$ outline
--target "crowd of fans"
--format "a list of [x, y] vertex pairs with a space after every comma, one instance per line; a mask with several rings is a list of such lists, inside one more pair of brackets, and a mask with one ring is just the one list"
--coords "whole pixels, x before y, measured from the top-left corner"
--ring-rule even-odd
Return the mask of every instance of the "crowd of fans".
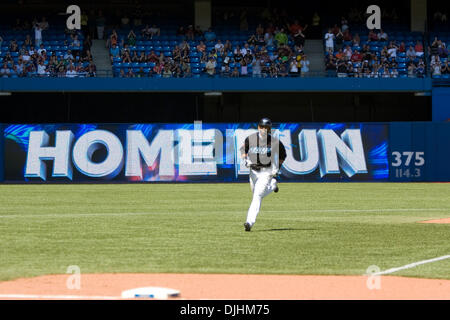
[[[309, 61], [303, 51], [305, 39], [304, 28], [295, 21], [286, 27], [276, 27], [270, 23], [265, 27], [261, 24], [244, 41], [233, 41], [224, 36], [220, 37], [210, 28], [204, 32], [197, 27], [189, 26], [179, 28], [176, 33], [177, 41], [173, 41], [167, 46], [162, 45], [158, 36], [160, 28], [153, 26], [153, 32], [147, 26], [137, 34], [133, 29], [122, 39], [114, 29], [106, 43], [110, 51], [110, 57], [116, 71], [116, 75], [122, 77], [142, 77], [146, 76], [167, 77], [213, 76], [232, 77], [281, 77], [306, 75], [309, 71]], [[136, 45], [142, 40], [153, 41], [154, 46], [144, 48]]]
[[450, 41], [447, 46], [446, 43], [436, 37], [435, 37], [429, 48], [430, 56], [430, 63], [431, 73], [433, 77], [438, 77], [444, 75], [450, 75], [450, 67], [448, 63], [448, 60], [450, 48]]
[[[34, 38], [30, 34], [26, 34], [24, 39], [13, 39], [6, 43], [0, 34], [0, 77], [96, 77], [96, 69], [90, 49], [92, 43], [89, 36], [84, 38], [81, 32], [66, 30], [64, 40], [60, 42], [59, 50], [54, 50], [43, 44], [49, 43], [45, 38], [45, 34], [51, 27], [44, 17], [40, 22], [35, 20], [30, 24], [27, 20], [22, 23], [19, 19], [13, 29], [15, 31], [26, 31], [30, 30], [30, 25], [34, 32]], [[65, 33], [62, 29], [60, 33]]]
[[422, 40], [417, 40], [413, 43], [405, 44], [405, 40], [399, 41], [393, 39], [383, 30], [370, 30], [367, 35], [361, 37], [358, 33], [352, 34], [347, 20], [343, 16], [340, 27], [336, 24], [333, 28], [329, 28], [324, 37], [326, 51], [325, 64], [326, 71], [332, 76], [344, 77], [395, 78], [400, 76], [409, 77], [422, 77], [426, 76], [427, 70], [427, 66], [424, 55], [424, 48]]

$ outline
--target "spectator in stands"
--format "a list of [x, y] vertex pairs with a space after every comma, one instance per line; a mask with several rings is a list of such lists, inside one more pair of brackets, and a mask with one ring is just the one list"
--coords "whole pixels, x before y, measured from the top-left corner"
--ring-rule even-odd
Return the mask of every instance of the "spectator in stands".
[[344, 40], [344, 36], [340, 28], [339, 28], [338, 32], [335, 34], [335, 38], [334, 43], [335, 50], [339, 50], [342, 49]]
[[73, 65], [70, 65], [67, 71], [66, 72], [66, 77], [71, 78], [76, 77], [77, 75], [77, 73]]
[[247, 77], [246, 76], [248, 75], [248, 65], [245, 59], [244, 59], [242, 63], [241, 64], [241, 73], [240, 71], [241, 76]]
[[202, 53], [206, 51], [206, 46], [203, 41], [199, 41], [201, 42], [196, 46], [198, 47], [196, 47], [198, 52]]
[[438, 51], [438, 55], [439, 57], [444, 59], [448, 58], [448, 51], [446, 47], [445, 48], [445, 43], [442, 42], [442, 40], [439, 44]]
[[36, 22], [33, 27], [35, 32], [35, 46], [38, 47], [39, 47], [42, 42], [42, 32], [43, 30], [40, 24]]
[[332, 29], [330, 28], [327, 33], [326, 33], [324, 38], [325, 40], [326, 51], [330, 51], [334, 52], [334, 39], [335, 37], [333, 33], [332, 34]]
[[17, 41], [18, 40], [14, 39], [10, 41], [9, 50], [11, 52], [18, 52], [19, 48], [18, 47]]
[[302, 30], [301, 29], [297, 29], [299, 30], [294, 34], [293, 33], [293, 37], [295, 45], [300, 46], [304, 46], [306, 37]]
[[252, 63], [252, 76], [255, 77], [261, 77], [261, 72], [262, 70], [261, 65], [261, 61], [259, 57], [260, 56], [256, 56]]
[[362, 56], [358, 50], [355, 50], [351, 57], [351, 61], [354, 62], [361, 62], [362, 60]]
[[173, 74], [172, 73], [170, 66], [166, 67], [165, 66], [163, 72], [163, 76], [164, 78], [168, 78], [172, 77]]
[[208, 28], [207, 32], [204, 33], [204, 37], [207, 42], [212, 42], [216, 40], [216, 35], [212, 30], [211, 28]]
[[191, 75], [191, 70], [190, 63], [187, 62], [183, 60], [181, 63], [182, 73], [183, 71], [183, 77], [190, 77]]
[[160, 63], [159, 60], [156, 63], [156, 64], [153, 69], [153, 72], [157, 75], [162, 75], [163, 69], [164, 69], [163, 64]]
[[448, 62], [448, 60], [442, 65], [441, 70], [441, 74], [444, 75], [449, 75], [450, 73], [450, 66]]
[[151, 28], [149, 29], [151, 37], [152, 39], [155, 36], [160, 36], [160, 28], [155, 25], [157, 24], [153, 24]]
[[46, 52], [46, 49], [45, 49], [43, 44], [41, 44], [39, 49], [37, 51], [40, 56], [44, 55], [43, 54], [43, 52]]
[[231, 75], [231, 71], [229, 65], [226, 65], [222, 67], [221, 72], [221, 76], [227, 78], [229, 78]]
[[45, 76], [47, 75], [46, 66], [45, 66], [43, 61], [41, 60], [38, 65], [37, 70], [37, 74], [41, 77]]
[[390, 70], [390, 77], [393, 78], [397, 78], [399, 74], [398, 75], [398, 70], [395, 68], [394, 68]]
[[352, 41], [353, 39], [353, 38], [348, 28], [347, 30], [343, 31], [343, 40], [346, 41]]
[[112, 63], [114, 59], [115, 58], [120, 58], [120, 51], [118, 47], [116, 46], [118, 45], [113, 45], [110, 50], [110, 58]]
[[388, 47], [387, 53], [388, 55], [388, 57], [393, 58], [391, 57], [396, 57], [397, 55], [398, 46], [395, 45], [393, 41], [391, 41]]
[[72, 49], [76, 55], [78, 55], [81, 49], [81, 43], [79, 39], [78, 40], [78, 35], [75, 35], [73, 39], [73, 42], [71, 44]]
[[206, 73], [211, 76], [213, 76], [215, 73], [216, 63], [213, 58], [210, 58], [205, 67]]
[[288, 37], [285, 32], [284, 28], [281, 28], [279, 32], [275, 34], [275, 40], [278, 47], [279, 47], [288, 43]]
[[375, 30], [370, 30], [368, 36], [368, 41], [370, 42], [374, 42], [379, 40], [378, 36], [377, 35], [374, 31]]
[[422, 44], [418, 39], [415, 46], [416, 57], [422, 57], [424, 54], [423, 46]]
[[127, 44], [130, 46], [134, 46], [136, 45], [136, 41], [137, 37], [133, 30], [130, 30], [130, 31], [127, 36]]
[[96, 77], [96, 71], [93, 65], [90, 64], [88, 67], [88, 71], [86, 75], [88, 77]]
[[24, 45], [27, 47], [31, 46], [33, 43], [31, 38], [29, 34], [27, 34], [25, 39], [24, 41]]
[[385, 34], [387, 33], [382, 30], [384, 29], [380, 29], [380, 31], [377, 36], [379, 41], [388, 41], [389, 38], [387, 34]]
[[74, 60], [74, 58], [71, 51], [72, 50], [68, 50], [67, 53], [64, 54], [64, 60]]
[[360, 40], [359, 33], [356, 33], [354, 37], [353, 36], [352, 46], [360, 46]]
[[309, 67], [310, 65], [310, 61], [308, 59], [306, 54], [302, 56], [301, 63], [301, 75], [304, 76], [308, 75], [309, 71], [310, 71]]
[[247, 41], [247, 43], [253, 46], [256, 45], [257, 40], [256, 35], [251, 35], [251, 36]]
[[232, 49], [232, 45], [230, 41], [228, 40], [226, 40], [224, 46], [224, 52], [227, 51], [231, 51]]
[[120, 69], [119, 76], [121, 78], [125, 78], [126, 76], [124, 70], [125, 69]]
[[420, 57], [420, 59], [417, 65], [416, 70], [417, 77], [423, 78], [425, 76], [426, 68], [424, 61]]
[[224, 46], [221, 40], [219, 39], [214, 47], [216, 51], [220, 53], [224, 50]]
[[127, 73], [126, 71], [125, 77], [129, 78], [133, 78], [136, 77], [135, 73], [134, 73], [132, 68], [128, 68]]
[[411, 65], [410, 63], [407, 69], [408, 71], [408, 77], [415, 77], [416, 73], [416, 67], [412, 62]]
[[178, 45], [176, 45], [173, 50], [172, 53], [172, 58], [175, 62], [179, 64], [180, 62], [181, 64], [182, 58], [181, 51]]
[[439, 58], [439, 56], [434, 56], [434, 58], [431, 62], [430, 64], [433, 76], [440, 76], [441, 74], [441, 66], [442, 68], [441, 62]]
[[154, 50], [151, 50], [151, 51], [147, 57], [147, 62], [152, 63], [156, 63], [160, 60], [159, 59]]
[[151, 33], [149, 25], [147, 24], [144, 29], [141, 30], [141, 33], [142, 37], [143, 37], [147, 40], [151, 39], [152, 35], [152, 33]]
[[195, 38], [195, 33], [192, 25], [189, 25], [186, 30], [186, 33], [185, 34], [187, 39], [190, 40], [194, 40]]
[[406, 46], [405, 42], [401, 42], [401, 43], [398, 49], [398, 52], [402, 53], [406, 53]]
[[237, 67], [234, 67], [233, 72], [232, 70], [231, 76], [232, 78], [237, 77], [239, 77], [240, 76], [239, 71]]
[[2, 68], [0, 70], [0, 76], [4, 78], [10, 77], [9, 76], [11, 72], [11, 71], [8, 66], [8, 63], [4, 62]]
[[268, 32], [266, 33], [265, 33], [264, 37], [266, 47], [267, 46], [274, 46], [274, 39], [275, 41], [273, 34]]
[[258, 35], [264, 35], [264, 29], [262, 25], [263, 24], [258, 24], [257, 28], [256, 26], [255, 34]]
[[300, 72], [299, 73], [298, 63], [294, 56], [290, 61], [289, 68], [289, 75], [293, 77], [295, 77], [299, 76]]
[[414, 60], [416, 57], [416, 53], [413, 47], [414, 46], [409, 46], [409, 48], [406, 52], [406, 57], [410, 60]]

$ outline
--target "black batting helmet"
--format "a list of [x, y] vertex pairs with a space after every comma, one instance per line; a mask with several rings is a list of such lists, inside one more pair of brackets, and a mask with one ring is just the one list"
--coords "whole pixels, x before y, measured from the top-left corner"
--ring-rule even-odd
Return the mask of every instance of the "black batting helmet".
[[258, 126], [263, 127], [271, 128], [272, 127], [272, 123], [270, 119], [268, 118], [264, 118], [259, 121]]

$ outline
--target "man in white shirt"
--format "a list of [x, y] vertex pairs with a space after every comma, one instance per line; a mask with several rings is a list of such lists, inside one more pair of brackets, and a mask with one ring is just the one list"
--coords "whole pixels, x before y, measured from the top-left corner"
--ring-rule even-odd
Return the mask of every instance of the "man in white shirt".
[[68, 50], [66, 54], [64, 56], [64, 60], [70, 60], [68, 59], [73, 60], [74, 58], [72, 54], [71, 55], [71, 50]]
[[43, 62], [44, 61], [40, 61], [39, 65], [38, 63], [37, 73], [41, 76], [43, 76], [47, 74], [46, 71], [46, 67]]
[[377, 36], [379, 37], [377, 38], [381, 41], [386, 41], [388, 40], [388, 36], [381, 28], [380, 31]]
[[47, 49], [45, 49], [43, 44], [41, 44], [40, 47], [37, 52], [38, 52], [39, 55], [42, 56], [42, 53], [47, 51], [45, 50]]
[[24, 62], [26, 62], [30, 61], [31, 57], [29, 52], [28, 49], [22, 57]]
[[244, 57], [247, 53], [248, 51], [251, 55], [251, 49], [249, 47], [248, 43], [245, 43], [244, 47], [239, 51], [241, 52]]
[[72, 64], [67, 71], [66, 73], [66, 77], [71, 78], [76, 77], [77, 75], [77, 73]]
[[334, 38], [335, 38], [334, 34], [333, 34], [331, 29], [328, 29], [328, 31], [325, 35], [325, 41], [326, 51], [329, 51], [331, 49], [333, 52], [334, 50]]
[[391, 44], [388, 49], [388, 53], [389, 57], [393, 58], [396, 57], [396, 53], [398, 48], [397, 46], [391, 43]]
[[42, 32], [43, 30], [40, 24], [36, 23], [34, 26], [35, 36], [35, 46], [38, 47], [39, 47], [42, 42]]
[[214, 47], [215, 48], [217, 52], [221, 52], [223, 50], [224, 46], [220, 39], [219, 39], [217, 43]]

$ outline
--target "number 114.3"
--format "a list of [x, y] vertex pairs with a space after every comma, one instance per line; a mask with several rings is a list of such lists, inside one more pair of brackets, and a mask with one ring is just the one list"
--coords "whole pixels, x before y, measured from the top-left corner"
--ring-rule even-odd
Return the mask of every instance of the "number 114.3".
[[421, 176], [421, 172], [420, 168], [408, 169], [410, 168], [404, 169], [400, 168], [396, 168], [395, 171], [395, 177], [398, 178], [406, 177], [407, 178], [417, 178]]

